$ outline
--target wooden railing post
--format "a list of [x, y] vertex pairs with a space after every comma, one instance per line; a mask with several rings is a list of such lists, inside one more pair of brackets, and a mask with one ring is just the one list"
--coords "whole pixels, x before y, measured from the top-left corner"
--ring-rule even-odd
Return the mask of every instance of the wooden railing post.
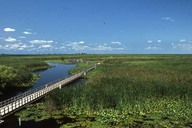
[[62, 89], [62, 85], [60, 83], [59, 88], [60, 89]]
[[0, 124], [4, 122], [2, 119], [1, 115], [0, 118]]

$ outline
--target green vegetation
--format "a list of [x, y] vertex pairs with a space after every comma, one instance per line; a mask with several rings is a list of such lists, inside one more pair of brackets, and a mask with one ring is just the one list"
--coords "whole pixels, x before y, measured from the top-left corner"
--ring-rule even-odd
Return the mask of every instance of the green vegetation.
[[70, 74], [76, 73], [84, 70], [90, 67], [90, 64], [82, 62], [80, 63], [78, 63], [77, 66], [69, 71]]
[[66, 64], [70, 63], [70, 60], [69, 59], [65, 59], [61, 58], [62, 59], [52, 60], [46, 60], [45, 62], [58, 63], [62, 64]]
[[98, 121], [95, 120], [95, 117], [79, 116], [74, 116], [69, 113], [67, 113], [63, 110], [56, 110], [52, 111], [49, 109], [47, 109], [46, 104], [42, 103], [36, 103], [38, 104], [33, 104], [28, 106], [25, 110], [23, 110], [19, 113], [15, 114], [18, 116], [23, 120], [21, 121], [30, 121], [32, 120], [38, 122], [43, 121], [48, 119], [52, 119], [56, 120], [57, 124], [59, 124], [61, 125], [60, 128], [65, 128], [80, 127], [91, 127], [98, 128], [102, 127], [103, 128], [104, 126], [107, 128], [107, 126], [103, 124]]
[[9, 66], [15, 68], [26, 69], [32, 72], [35, 71], [43, 70], [49, 68], [51, 67], [45, 62], [43, 62], [47, 59], [42, 56], [41, 57], [37, 56], [26, 56], [28, 55], [24, 56], [10, 56], [6, 55], [8, 56], [0, 56], [0, 65], [4, 65]]
[[[28, 87], [32, 86], [32, 85], [38, 77], [38, 76], [32, 74], [32, 72], [43, 70], [45, 70], [51, 67], [51, 66], [48, 65], [47, 62], [60, 63], [74, 63], [70, 60], [75, 59], [79, 59], [79, 57], [84, 56], [89, 57], [85, 55], [66, 55], [68, 56], [60, 55], [0, 55], [0, 94], [4, 93], [5, 89], [8, 90], [10, 89], [8, 88], [15, 88], [20, 89], [18, 88]], [[87, 67], [88, 65], [82, 63], [71, 72], [72, 73], [76, 71], [80, 70]]]
[[2, 94], [3, 93], [5, 89], [12, 88], [19, 88], [17, 87], [21, 88], [22, 86], [22, 88], [32, 86], [32, 85], [38, 77], [37, 75], [34, 75], [29, 71], [25, 68], [15, 68], [8, 66], [0, 65], [0, 94]]
[[[34, 82], [38, 79], [38, 76], [32, 74], [31, 72], [47, 69], [51, 67], [45, 62], [44, 61], [52, 58], [52, 56], [30, 56], [25, 55], [21, 56], [7, 55], [2, 55], [4, 56], [0, 56], [0, 94], [4, 93], [6, 89], [7, 90], [9, 90], [11, 88], [15, 88], [17, 89], [24, 88], [32, 86]], [[53, 58], [58, 59], [62, 59], [62, 57], [57, 57], [53, 56]]]
[[[63, 124], [63, 127], [95, 127], [93, 126], [102, 127], [161, 127], [191, 127], [192, 123], [192, 69], [191, 61], [192, 57], [191, 55], [95, 55], [95, 57], [88, 55], [80, 58], [102, 63], [97, 68], [97, 69], [88, 74], [88, 79], [85, 85], [79, 85], [67, 87], [62, 90], [57, 90], [46, 97], [43, 105], [45, 109], [52, 113], [52, 115], [59, 110], [66, 115], [75, 119], [81, 119], [88, 123], [83, 124], [78, 121], [72, 124]], [[95, 119], [93, 121], [89, 121], [90, 117]]]

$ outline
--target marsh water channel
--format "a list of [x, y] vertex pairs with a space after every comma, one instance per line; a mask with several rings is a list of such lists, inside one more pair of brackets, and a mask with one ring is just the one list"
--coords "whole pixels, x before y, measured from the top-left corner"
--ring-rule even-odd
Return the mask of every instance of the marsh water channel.
[[[11, 94], [10, 92], [6, 94], [8, 95], [4, 95], [4, 97], [1, 97], [1, 102], [4, 98], [5, 99], [9, 98], [15, 95], [17, 95], [28, 90], [33, 89], [46, 84], [57, 80], [65, 77], [69, 76], [69, 70], [75, 67], [77, 65], [75, 64], [65, 64], [51, 63], [47, 63], [53, 67], [48, 69], [47, 70], [35, 72], [33, 73], [39, 75], [40, 77], [34, 84], [32, 87], [25, 90], [15, 91], [12, 90]], [[43, 121], [38, 123], [34, 121], [30, 121], [26, 122], [20, 127], [19, 127], [18, 122], [18, 118], [13, 115], [9, 115], [11, 116], [7, 117], [4, 123], [0, 128], [20, 128], [31, 128], [42, 127], [42, 125], [45, 124], [46, 124], [47, 127], [45, 127], [43, 126], [43, 128], [48, 128], [50, 127], [55, 128], [57, 127], [56, 122], [52, 119], [47, 120], [43, 122]]]

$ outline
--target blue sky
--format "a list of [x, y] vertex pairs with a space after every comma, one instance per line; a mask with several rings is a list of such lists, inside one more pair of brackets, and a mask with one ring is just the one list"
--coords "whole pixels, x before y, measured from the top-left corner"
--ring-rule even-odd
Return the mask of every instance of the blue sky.
[[64, 53], [109, 53], [120, 54], [124, 53], [131, 54], [145, 54], [152, 53], [169, 54], [192, 53], [192, 0], [0, 0], [0, 53], [19, 54]]

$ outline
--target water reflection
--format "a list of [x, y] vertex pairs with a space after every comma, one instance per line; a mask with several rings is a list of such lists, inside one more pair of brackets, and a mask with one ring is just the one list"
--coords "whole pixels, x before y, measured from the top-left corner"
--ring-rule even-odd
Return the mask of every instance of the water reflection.
[[70, 69], [74, 68], [77, 65], [73, 64], [69, 64], [71, 65], [65, 64], [49, 63], [48, 64], [54, 67], [52, 68], [47, 69], [49, 70], [36, 72], [34, 74], [40, 75], [40, 79], [38, 79], [32, 88], [35, 88], [46, 84], [50, 82], [52, 82], [58, 79], [69, 76], [69, 73], [68, 73]]

